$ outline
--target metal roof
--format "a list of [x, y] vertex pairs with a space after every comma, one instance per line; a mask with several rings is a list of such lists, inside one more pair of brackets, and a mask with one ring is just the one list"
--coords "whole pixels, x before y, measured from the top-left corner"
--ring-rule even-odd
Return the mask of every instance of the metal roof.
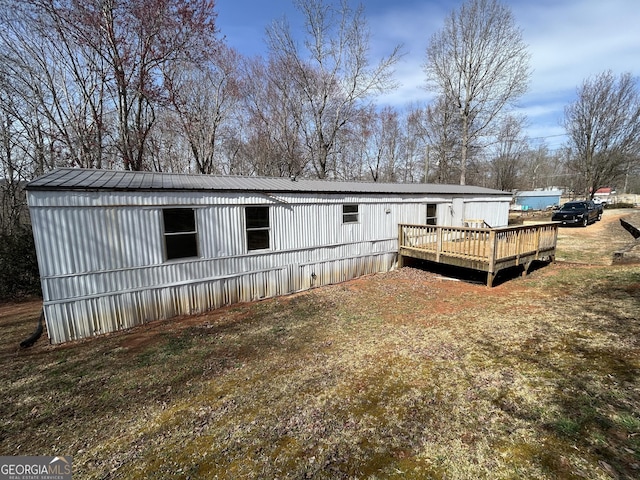
[[538, 190], [534, 191], [520, 191], [515, 194], [516, 197], [540, 197], [561, 196], [563, 192], [560, 190]]
[[478, 195], [508, 195], [510, 193], [482, 187], [440, 184], [349, 182], [268, 177], [215, 176], [207, 175], [84, 169], [70, 168], [60, 168], [46, 174], [30, 182], [27, 186], [27, 190], [46, 190], [133, 191], [160, 191], [164, 190], [181, 191], [205, 191], [238, 192], [245, 191], [275, 193], [341, 193], [386, 194], [455, 194]]

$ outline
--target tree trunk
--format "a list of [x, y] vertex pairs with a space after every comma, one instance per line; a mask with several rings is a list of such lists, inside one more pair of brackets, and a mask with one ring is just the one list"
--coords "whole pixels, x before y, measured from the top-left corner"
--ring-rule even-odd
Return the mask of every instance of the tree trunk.
[[462, 140], [461, 151], [460, 174], [460, 185], [466, 185], [466, 172], [468, 149], [469, 137], [469, 133], [468, 116], [464, 114], [462, 116]]

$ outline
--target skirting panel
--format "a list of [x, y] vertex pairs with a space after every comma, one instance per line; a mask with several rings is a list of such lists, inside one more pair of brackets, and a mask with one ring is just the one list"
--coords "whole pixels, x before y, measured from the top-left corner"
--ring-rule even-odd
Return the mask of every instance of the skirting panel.
[[51, 343], [56, 344], [130, 328], [151, 321], [168, 319], [176, 316], [200, 313], [226, 305], [283, 295], [319, 286], [337, 283], [356, 278], [363, 275], [389, 271], [394, 267], [398, 255], [394, 252], [383, 252], [378, 254], [280, 267], [275, 269], [183, 283], [178, 285], [155, 287], [91, 297], [77, 298], [67, 301], [45, 302], [44, 309], [47, 328]]

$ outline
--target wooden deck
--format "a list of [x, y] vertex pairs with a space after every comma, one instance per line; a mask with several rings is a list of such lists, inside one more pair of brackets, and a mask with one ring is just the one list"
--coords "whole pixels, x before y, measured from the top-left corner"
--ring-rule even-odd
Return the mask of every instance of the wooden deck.
[[403, 257], [410, 257], [487, 272], [487, 286], [491, 287], [498, 271], [513, 266], [523, 265], [525, 276], [534, 260], [554, 261], [557, 238], [557, 223], [540, 223], [530, 225], [496, 228], [451, 227], [432, 225], [421, 225], [399, 224], [399, 266], [403, 266]]

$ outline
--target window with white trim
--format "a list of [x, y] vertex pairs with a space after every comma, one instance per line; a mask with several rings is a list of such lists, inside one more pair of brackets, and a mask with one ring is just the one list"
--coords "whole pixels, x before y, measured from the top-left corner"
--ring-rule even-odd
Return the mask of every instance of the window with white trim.
[[343, 223], [358, 223], [359, 219], [359, 211], [358, 204], [344, 204], [343, 207]]
[[163, 219], [165, 250], [165, 258], [168, 260], [183, 258], [198, 257], [198, 238], [195, 215], [195, 210], [190, 208], [167, 208], [162, 210]]
[[261, 250], [270, 248], [270, 232], [269, 207], [263, 206], [249, 206], [245, 208], [246, 232], [247, 250]]

